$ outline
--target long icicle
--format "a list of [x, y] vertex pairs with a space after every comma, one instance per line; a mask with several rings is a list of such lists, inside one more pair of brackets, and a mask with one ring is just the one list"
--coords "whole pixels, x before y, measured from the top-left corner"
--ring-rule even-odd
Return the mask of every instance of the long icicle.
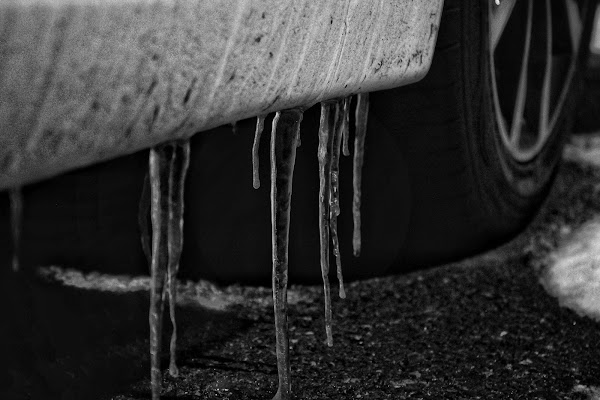
[[319, 224], [320, 246], [320, 261], [324, 290], [325, 314], [325, 325], [327, 345], [333, 347], [332, 330], [332, 315], [331, 308], [330, 287], [328, 275], [329, 271], [329, 203], [331, 172], [331, 151], [335, 128], [335, 102], [321, 102], [321, 109], [318, 152], [319, 172]]
[[252, 157], [253, 179], [253, 188], [256, 189], [260, 188], [259, 167], [259, 153], [260, 141], [262, 133], [264, 129], [264, 125], [266, 114], [257, 116], [255, 133], [252, 150]]
[[353, 171], [353, 207], [352, 205], [354, 227], [353, 234], [353, 253], [355, 257], [359, 257], [361, 250], [361, 211], [360, 213], [361, 201], [362, 171], [364, 158], [365, 140], [367, 128], [369, 105], [369, 93], [362, 93], [357, 95], [357, 103], [355, 115], [355, 133], [354, 148]]
[[349, 118], [350, 108], [351, 96], [350, 96], [343, 99], [342, 120], [341, 124], [342, 124], [343, 149], [343, 156], [350, 156], [349, 143]]
[[342, 137], [344, 133], [344, 118], [347, 113], [343, 108], [347, 106], [345, 100], [336, 104], [336, 125], [334, 129], [333, 136], [332, 146], [330, 150], [331, 154], [331, 164], [329, 196], [329, 203], [330, 207], [329, 216], [330, 233], [333, 246], [333, 252], [336, 258], [337, 276], [339, 284], [339, 295], [342, 299], [346, 297], [343, 280], [341, 257], [337, 227], [337, 218], [340, 214], [339, 193], [339, 163]]
[[278, 374], [278, 390], [273, 399], [278, 400], [291, 400], [291, 375], [289, 355], [289, 343], [287, 313], [288, 256], [288, 247], [292, 186], [294, 167], [299, 135], [300, 124], [302, 120], [302, 111], [295, 109], [277, 112], [273, 120], [271, 138], [271, 208], [272, 230], [272, 251], [273, 265], [272, 278], [276, 339], [276, 347]]
[[20, 269], [20, 264], [19, 257], [22, 226], [23, 214], [23, 199], [22, 192], [20, 187], [16, 187], [9, 190], [9, 196], [11, 216], [10, 218], [11, 222], [12, 246], [12, 268], [15, 273]]
[[149, 163], [149, 172], [151, 191], [152, 250], [149, 321], [150, 325], [151, 388], [152, 400], [160, 400], [161, 384], [160, 355], [162, 335], [162, 324], [164, 304], [165, 286], [167, 278], [169, 251], [168, 247], [169, 237], [169, 213], [171, 198], [169, 183], [173, 166], [172, 161], [176, 150], [172, 143], [160, 145], [150, 150]]
[[177, 377], [179, 373], [176, 362], [177, 325], [175, 316], [176, 294], [176, 278], [179, 267], [179, 262], [183, 247], [184, 199], [184, 185], [190, 157], [190, 144], [188, 139], [183, 141], [174, 143], [174, 153], [171, 162], [169, 178], [169, 210], [168, 241], [167, 245], [168, 251], [168, 274], [167, 283], [169, 304], [170, 318], [172, 326], [172, 332], [170, 344], [170, 360], [169, 371], [171, 376]]

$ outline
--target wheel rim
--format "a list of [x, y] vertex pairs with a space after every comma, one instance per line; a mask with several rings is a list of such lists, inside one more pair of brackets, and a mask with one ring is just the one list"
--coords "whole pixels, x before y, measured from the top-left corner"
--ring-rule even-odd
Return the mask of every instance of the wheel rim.
[[504, 147], [515, 160], [524, 163], [532, 160], [541, 152], [554, 130], [564, 105], [575, 70], [583, 24], [576, 0], [566, 0], [559, 2], [549, 0], [539, 1], [529, 0], [518, 2], [514, 0], [489, 0], [489, 22], [490, 70], [495, 117], [501, 142]]

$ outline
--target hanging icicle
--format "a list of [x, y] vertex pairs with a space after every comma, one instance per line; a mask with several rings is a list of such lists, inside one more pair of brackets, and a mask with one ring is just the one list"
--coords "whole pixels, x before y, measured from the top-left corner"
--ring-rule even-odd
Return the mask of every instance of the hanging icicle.
[[161, 388], [160, 354], [162, 334], [163, 300], [163, 294], [165, 285], [168, 256], [167, 246], [168, 230], [166, 226], [168, 222], [168, 202], [169, 192], [168, 188], [169, 166], [173, 151], [173, 145], [160, 145], [150, 150], [149, 161], [149, 174], [151, 190], [152, 249], [151, 266], [150, 311], [149, 315], [150, 329], [151, 390], [153, 400], [159, 400]]
[[319, 172], [319, 225], [320, 247], [320, 262], [324, 289], [325, 313], [325, 324], [327, 343], [328, 347], [333, 345], [332, 332], [332, 318], [330, 292], [330, 288], [328, 275], [329, 271], [329, 217], [331, 170], [331, 152], [335, 129], [336, 125], [335, 102], [321, 102], [321, 109], [318, 152]]
[[367, 128], [369, 105], [369, 93], [363, 93], [357, 95], [357, 103], [355, 115], [355, 133], [354, 148], [353, 171], [353, 203], [352, 207], [354, 228], [353, 233], [353, 253], [355, 257], [359, 257], [361, 250], [361, 212], [360, 214], [361, 200], [362, 170], [364, 158], [365, 139]]
[[20, 269], [20, 262], [19, 258], [23, 213], [23, 199], [22, 192], [20, 187], [16, 187], [9, 190], [10, 211], [11, 215], [10, 219], [11, 223], [12, 245], [12, 268], [15, 273]]
[[[175, 275], [177, 271], [183, 238], [183, 184], [189, 160], [189, 141], [160, 145], [150, 150], [149, 163], [149, 173], [151, 192], [152, 248], [151, 263], [151, 280], [149, 320], [150, 326], [151, 389], [152, 393], [152, 400], [160, 400], [161, 382], [160, 356], [165, 288], [168, 284], [171, 319], [174, 324], [175, 287]], [[174, 325], [174, 335], [171, 341], [171, 357], [175, 354], [176, 330]], [[172, 357], [170, 370], [172, 374], [177, 372], [174, 359]]]
[[293, 174], [300, 127], [302, 119], [302, 111], [294, 109], [278, 112], [273, 119], [271, 137], [271, 208], [272, 230], [272, 256], [273, 266], [272, 277], [276, 340], [276, 349], [279, 385], [274, 400], [291, 400], [291, 375], [289, 355], [289, 342], [287, 313], [288, 247]]
[[351, 96], [350, 96], [343, 99], [342, 118], [342, 126], [343, 148], [343, 156], [350, 156], [349, 143], [349, 116], [350, 110]]
[[172, 332], [170, 344], [170, 362], [169, 371], [172, 377], [177, 377], [179, 373], [176, 363], [177, 326], [175, 316], [176, 294], [176, 278], [183, 246], [184, 188], [185, 178], [189, 164], [190, 154], [190, 145], [188, 140], [174, 143], [174, 153], [171, 162], [169, 180], [169, 215], [168, 238], [168, 276], [167, 280], [170, 317], [172, 325]]
[[260, 188], [259, 167], [259, 153], [260, 141], [262, 133], [264, 129], [264, 125], [266, 114], [257, 116], [255, 133], [252, 150], [252, 157], [253, 179], [253, 188], [256, 189]]
[[341, 144], [343, 134], [345, 126], [344, 119], [347, 113], [344, 109], [346, 102], [344, 101], [336, 104], [335, 118], [336, 124], [333, 135], [332, 145], [330, 151], [331, 157], [329, 199], [329, 221], [330, 231], [333, 247], [333, 252], [336, 258], [337, 276], [339, 284], [339, 295], [342, 299], [346, 297], [343, 281], [339, 240], [337, 229], [337, 218], [340, 214], [339, 193], [339, 164]]

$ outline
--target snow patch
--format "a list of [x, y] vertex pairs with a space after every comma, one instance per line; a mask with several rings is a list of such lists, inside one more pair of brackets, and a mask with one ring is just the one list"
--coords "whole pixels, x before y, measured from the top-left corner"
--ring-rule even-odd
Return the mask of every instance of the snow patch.
[[543, 285], [549, 293], [558, 298], [561, 305], [572, 309], [580, 314], [586, 315], [600, 322], [600, 216], [585, 224], [565, 238], [560, 246], [548, 256], [548, 267], [541, 279]]
[[[235, 285], [220, 288], [209, 281], [201, 280], [197, 282], [189, 281], [185, 282], [177, 281], [177, 305], [182, 306], [192, 306], [196, 305], [204, 308], [219, 311], [223, 311], [235, 305], [252, 303], [259, 307], [272, 307], [273, 303], [271, 288], [245, 288]], [[95, 273], [86, 273], [73, 269], [69, 269], [56, 266], [38, 268], [38, 274], [47, 280], [59, 283], [66, 286], [83, 290], [93, 290], [118, 294], [124, 294], [138, 292], [150, 292], [150, 277], [143, 276], [114, 275]], [[312, 301], [308, 295], [301, 292], [299, 288], [292, 286], [288, 291], [288, 304], [293, 304]]]
[[586, 134], [572, 135], [563, 152], [563, 159], [570, 161], [596, 166], [600, 166], [600, 133], [594, 134]]
[[600, 400], [600, 388], [593, 386], [587, 386], [579, 384], [578, 384], [576, 385], [575, 385], [572, 391], [575, 393], [579, 393], [583, 394], [587, 396], [587, 400]]

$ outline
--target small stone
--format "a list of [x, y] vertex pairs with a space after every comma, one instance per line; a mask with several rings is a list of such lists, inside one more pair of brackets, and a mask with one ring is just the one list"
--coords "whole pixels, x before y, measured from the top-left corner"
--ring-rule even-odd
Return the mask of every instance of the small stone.
[[399, 388], [403, 388], [407, 386], [413, 385], [417, 383], [416, 381], [409, 379], [404, 379], [400, 381], [390, 381], [390, 385], [394, 388], [398, 389]]
[[415, 371], [408, 374], [412, 376], [413, 376], [417, 379], [420, 379], [421, 377], [421, 373], [417, 371]]

